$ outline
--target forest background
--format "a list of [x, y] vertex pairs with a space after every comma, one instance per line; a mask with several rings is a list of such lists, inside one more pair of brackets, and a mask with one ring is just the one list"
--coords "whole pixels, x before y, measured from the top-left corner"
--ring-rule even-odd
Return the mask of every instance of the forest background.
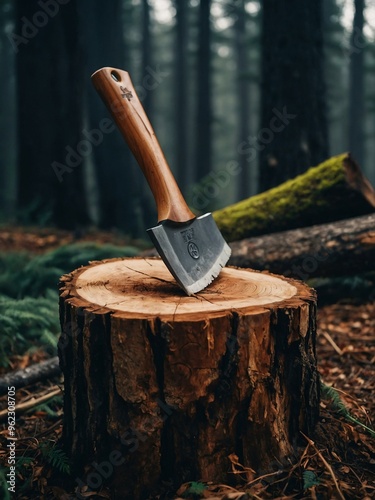
[[113, 0], [106, 2], [95, 0], [2, 0], [0, 10], [1, 39], [0, 44], [0, 212], [2, 222], [54, 226], [76, 230], [88, 226], [119, 230], [132, 237], [143, 237], [145, 228], [156, 222], [155, 206], [141, 173], [90, 82], [90, 75], [104, 65], [128, 70], [153, 125], [169, 163], [191, 207], [198, 213], [216, 209], [270, 188], [335, 154], [350, 150], [372, 184], [375, 180], [375, 4], [372, 0], [264, 1], [226, 0]]

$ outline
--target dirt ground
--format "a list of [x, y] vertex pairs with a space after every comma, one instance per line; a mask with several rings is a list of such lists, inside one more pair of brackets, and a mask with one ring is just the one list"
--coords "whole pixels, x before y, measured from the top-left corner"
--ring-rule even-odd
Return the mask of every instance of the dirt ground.
[[[110, 243], [114, 245], [127, 245], [130, 241], [128, 237], [117, 231], [99, 231], [96, 229], [90, 229], [71, 231], [53, 229], [47, 228], [8, 226], [0, 227], [0, 251], [6, 252], [9, 251], [29, 251], [35, 253], [42, 253], [56, 248], [59, 246], [76, 242], [93, 241], [103, 243]], [[145, 242], [132, 240], [131, 243], [142, 248], [145, 246]], [[147, 235], [144, 239], [147, 240]]]
[[[299, 459], [288, 467], [259, 478], [252, 471], [242, 469], [240, 464], [232, 464], [233, 470], [241, 484], [235, 488], [224, 485], [195, 483], [182, 485], [177, 492], [160, 495], [160, 499], [182, 498], [189, 499], [208, 498], [212, 500], [247, 499], [356, 499], [367, 500], [375, 497], [375, 434], [370, 431], [375, 428], [374, 416], [375, 404], [375, 302], [354, 305], [349, 299], [342, 303], [321, 307], [318, 314], [318, 342], [317, 349], [319, 370], [324, 387], [331, 386], [337, 390], [345, 409], [335, 407], [323, 390], [320, 420], [313, 436], [306, 437], [306, 445], [300, 449]], [[17, 413], [17, 457], [24, 459], [16, 479], [17, 493], [8, 498], [27, 499], [111, 498], [105, 487], [99, 492], [83, 491], [79, 493], [68, 487], [69, 481], [60, 481], [64, 473], [56, 474], [56, 469], [64, 470], [64, 457], [58, 457], [58, 452], [46, 453], [46, 447], [52, 450], [62, 433], [62, 415], [61, 380], [57, 378], [45, 384], [41, 383], [18, 390], [16, 396], [18, 405], [30, 402], [33, 398], [40, 399], [54, 391], [55, 396], [48, 405], [42, 403], [26, 411]], [[22, 236], [16, 231], [0, 231], [0, 250], [21, 249], [43, 251], [74, 240], [75, 236], [65, 232], [57, 234], [22, 233], [30, 236]], [[0, 462], [5, 466], [8, 454], [7, 443], [7, 423], [1, 410], [6, 408], [6, 395], [0, 398]], [[28, 356], [12, 358], [12, 369], [20, 368], [44, 358], [45, 354], [38, 352]], [[343, 415], [348, 410], [352, 416], [370, 429], [369, 431]], [[113, 236], [102, 236], [99, 241], [115, 243]], [[119, 235], [119, 243], [124, 244], [124, 239]]]

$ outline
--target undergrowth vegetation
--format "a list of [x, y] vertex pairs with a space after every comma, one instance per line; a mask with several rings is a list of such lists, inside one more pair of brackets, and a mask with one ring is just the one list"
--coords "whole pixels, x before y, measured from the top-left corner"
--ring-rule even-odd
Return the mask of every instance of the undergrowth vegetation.
[[[15, 466], [16, 474], [20, 484], [17, 493], [19, 498], [28, 498], [33, 481], [36, 481], [36, 469], [39, 468], [39, 474], [47, 464], [55, 471], [65, 477], [70, 474], [70, 463], [68, 458], [64, 451], [52, 440], [39, 441], [36, 439], [28, 443], [22, 451], [22, 455], [18, 457]], [[10, 500], [14, 496], [8, 491], [7, 484], [7, 468], [0, 466], [0, 498], [6, 500]]]
[[58, 284], [60, 276], [92, 261], [118, 257], [128, 257], [137, 255], [140, 250], [131, 246], [120, 247], [108, 244], [101, 245], [94, 243], [75, 243], [57, 248], [42, 255], [35, 255], [25, 252], [16, 252], [0, 253], [0, 362], [2, 366], [7, 366], [11, 355], [24, 353], [34, 349], [42, 349], [51, 355], [55, 355], [59, 331], [58, 302]]

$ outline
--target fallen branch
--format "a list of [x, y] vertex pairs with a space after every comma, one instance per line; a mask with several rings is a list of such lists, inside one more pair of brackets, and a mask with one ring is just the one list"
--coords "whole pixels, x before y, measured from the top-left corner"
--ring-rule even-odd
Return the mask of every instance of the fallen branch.
[[24, 369], [14, 371], [7, 374], [0, 378], [0, 395], [3, 395], [7, 393], [9, 387], [13, 386], [17, 389], [44, 380], [48, 379], [61, 374], [58, 357], [57, 356], [37, 364], [34, 364]]
[[[48, 401], [54, 397], [62, 394], [61, 388], [57, 386], [53, 386], [49, 391], [41, 396], [37, 397], [34, 396], [30, 399], [22, 403], [16, 405], [15, 411], [17, 416], [29, 410], [30, 409], [42, 404]], [[0, 422], [7, 417], [9, 413], [8, 408], [4, 410], [0, 411]]]

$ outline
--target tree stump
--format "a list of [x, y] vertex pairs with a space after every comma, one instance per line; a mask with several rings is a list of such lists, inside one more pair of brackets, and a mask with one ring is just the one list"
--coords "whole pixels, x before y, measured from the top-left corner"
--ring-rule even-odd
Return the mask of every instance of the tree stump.
[[59, 355], [65, 383], [63, 441], [77, 472], [76, 484], [96, 491], [105, 483], [110, 485], [113, 498], [146, 499], [160, 488], [161, 483], [177, 486], [186, 481], [197, 480], [233, 483], [236, 477], [231, 472], [231, 459], [260, 473], [270, 471], [293, 456], [302, 431], [310, 434], [317, 420], [319, 409], [319, 380], [316, 363], [315, 343], [316, 333], [316, 300], [314, 291], [299, 281], [247, 269], [225, 268], [214, 282], [199, 294], [189, 297], [179, 288], [161, 260], [133, 258], [95, 262], [61, 278], [60, 306], [62, 333], [59, 344]]

